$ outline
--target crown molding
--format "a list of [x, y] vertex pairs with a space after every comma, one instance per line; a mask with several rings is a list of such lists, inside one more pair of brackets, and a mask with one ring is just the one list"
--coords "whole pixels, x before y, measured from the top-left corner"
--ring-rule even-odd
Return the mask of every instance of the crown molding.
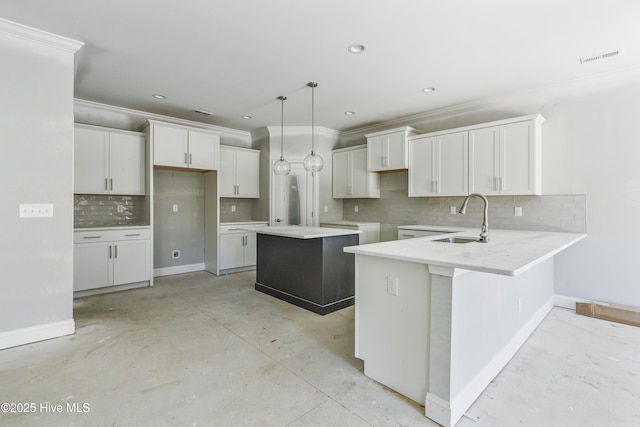
[[[312, 126], [286, 126], [283, 128], [280, 126], [268, 126], [263, 129], [266, 129], [269, 135], [276, 135], [280, 136], [281, 132], [285, 135], [298, 135], [302, 134], [307, 135], [311, 134]], [[315, 126], [315, 131], [317, 135], [328, 137], [336, 138], [340, 138], [343, 134], [342, 132], [333, 129], [320, 126]]]
[[242, 138], [244, 139], [251, 138], [251, 133], [249, 132], [198, 122], [137, 110], [89, 101], [75, 98], [74, 101], [74, 106], [95, 112], [125, 116], [133, 122], [138, 122], [135, 127], [139, 130], [146, 125], [147, 120], [155, 120], [164, 122], [210, 130], [214, 131], [218, 133]]
[[84, 46], [83, 42], [78, 41], [51, 33], [40, 30], [10, 21], [0, 18], [0, 34], [30, 42], [34, 42], [42, 45], [62, 50], [70, 53], [74, 53]]

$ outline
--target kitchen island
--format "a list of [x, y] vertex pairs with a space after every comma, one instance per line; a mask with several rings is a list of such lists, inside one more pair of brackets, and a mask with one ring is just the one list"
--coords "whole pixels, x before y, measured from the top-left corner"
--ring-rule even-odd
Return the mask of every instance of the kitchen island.
[[355, 270], [354, 255], [344, 252], [344, 247], [358, 245], [358, 230], [297, 226], [283, 226], [281, 227], [266, 227], [257, 229], [257, 260], [255, 289], [298, 306], [323, 315], [354, 304], [354, 290]]
[[355, 320], [355, 355], [364, 361], [364, 372], [368, 376], [425, 406], [425, 415], [443, 426], [453, 426], [516, 352], [552, 308], [554, 288], [553, 256], [584, 238], [584, 234], [502, 230], [491, 230], [490, 242], [451, 243], [437, 240], [456, 238], [478, 240], [478, 230], [448, 228], [446, 234], [345, 248], [346, 252], [356, 255]]

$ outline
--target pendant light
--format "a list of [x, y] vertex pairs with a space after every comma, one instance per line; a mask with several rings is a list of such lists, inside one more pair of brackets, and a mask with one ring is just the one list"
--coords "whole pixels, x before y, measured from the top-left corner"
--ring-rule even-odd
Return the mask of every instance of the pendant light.
[[317, 172], [322, 170], [323, 166], [323, 160], [321, 156], [315, 153], [314, 148], [314, 89], [319, 85], [315, 82], [309, 82], [306, 86], [311, 87], [312, 91], [312, 104], [311, 139], [312, 144], [311, 153], [305, 157], [303, 163], [305, 170], [312, 172]]
[[281, 102], [281, 147], [281, 152], [280, 159], [275, 162], [273, 166], [273, 170], [276, 175], [283, 176], [289, 175], [291, 171], [291, 166], [289, 162], [283, 158], [283, 144], [284, 122], [284, 102], [288, 98], [285, 96], [279, 96], [278, 98]]

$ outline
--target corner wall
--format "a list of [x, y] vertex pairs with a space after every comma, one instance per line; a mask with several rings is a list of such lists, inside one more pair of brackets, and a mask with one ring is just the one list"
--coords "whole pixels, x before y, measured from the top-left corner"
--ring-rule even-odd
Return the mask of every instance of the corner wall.
[[[0, 226], [2, 241], [0, 248], [1, 293], [0, 304], [0, 349], [74, 333], [73, 310], [73, 86], [74, 54], [82, 44], [0, 19], [0, 56], [2, 60], [2, 76], [0, 83], [0, 179], [3, 188], [0, 209]], [[19, 205], [26, 203], [53, 205], [53, 216], [48, 218], [19, 218]]]

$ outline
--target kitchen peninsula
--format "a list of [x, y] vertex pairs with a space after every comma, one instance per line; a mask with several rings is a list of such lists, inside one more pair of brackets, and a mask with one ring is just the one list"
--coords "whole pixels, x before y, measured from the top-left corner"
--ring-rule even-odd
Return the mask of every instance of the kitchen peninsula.
[[262, 292], [322, 315], [354, 304], [354, 255], [344, 252], [344, 247], [357, 245], [359, 230], [341, 229], [299, 226], [282, 226], [278, 227], [266, 227], [257, 229], [257, 261], [255, 289]]
[[[355, 355], [364, 361], [364, 374], [425, 406], [425, 415], [443, 426], [453, 426], [517, 351], [553, 307], [554, 287], [554, 256], [584, 238], [585, 234], [505, 230], [491, 230], [491, 239], [488, 243], [477, 242], [479, 232], [448, 227], [448, 232], [431, 236], [344, 248], [356, 257]], [[473, 240], [466, 243], [451, 243], [452, 238]]]

